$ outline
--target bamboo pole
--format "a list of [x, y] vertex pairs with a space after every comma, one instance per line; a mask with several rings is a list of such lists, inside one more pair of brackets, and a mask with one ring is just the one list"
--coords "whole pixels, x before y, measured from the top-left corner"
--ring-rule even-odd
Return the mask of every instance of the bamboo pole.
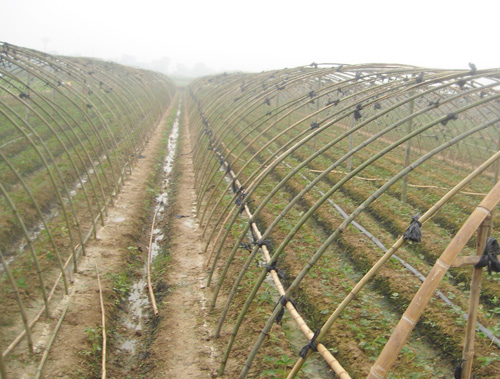
[[34, 261], [37, 274], [40, 284], [40, 289], [42, 293], [42, 297], [44, 302], [46, 316], [49, 318], [49, 309], [46, 291], [45, 287], [45, 283], [39, 261], [31, 240], [29, 233], [19, 212], [16, 206], [13, 202], [8, 193], [0, 182], [0, 191], [6, 200], [8, 204], [15, 216], [15, 217], [21, 226], [23, 234], [25, 238], [33, 260]]
[[492, 210], [500, 200], [500, 181], [492, 189], [482, 202], [478, 205], [459, 231], [452, 240], [432, 269], [423, 284], [417, 292], [413, 299], [375, 363], [372, 367], [368, 378], [372, 379], [385, 378], [414, 327], [418, 321], [425, 307], [444, 276], [455, 259], [476, 230], [486, 217], [490, 216]]
[[106, 351], [107, 347], [106, 324], [106, 320], [104, 303], [102, 290], [99, 273], [97, 266], [96, 264], [95, 267], [97, 278], [99, 290], [99, 294], [101, 313], [102, 335], [102, 361], [101, 378], [106, 379]]
[[[464, 346], [462, 358], [462, 372], [461, 379], [469, 379], [471, 376], [472, 367], [474, 352], [474, 342], [476, 327], [477, 314], [479, 305], [481, 285], [482, 268], [473, 268], [473, 273], [471, 281], [470, 292], [469, 311], [467, 321]], [[485, 248], [487, 239], [490, 233], [491, 227], [491, 217], [487, 217], [478, 229], [476, 252], [476, 256], [481, 256]]]
[[1, 379], [6, 379], [8, 378], [7, 375], [6, 367], [4, 362], [2, 354], [0, 354], [0, 371]]
[[[303, 144], [307, 143], [314, 134], [322, 131], [329, 126], [341, 119], [336, 119], [326, 124], [291, 147], [289, 147], [290, 141], [280, 149], [288, 149], [276, 159], [271, 158], [265, 161], [255, 173], [251, 175], [243, 185], [247, 187], [247, 196], [250, 196], [260, 183], [269, 175], [272, 170], [290, 154], [291, 154]], [[358, 124], [354, 129], [350, 129], [335, 139], [305, 160], [285, 177], [271, 192], [257, 209], [254, 214], [257, 216], [269, 200], [286, 182], [292, 176], [316, 157], [350, 134], [377, 118], [373, 116]], [[407, 140], [438, 123], [440, 119], [437, 119], [406, 136], [390, 146], [384, 149], [378, 154], [362, 164], [352, 173], [335, 185], [336, 189], [343, 185], [343, 181], [349, 180], [359, 172], [381, 156]], [[344, 156], [331, 166], [328, 170], [335, 168], [354, 153], [379, 137], [400, 125], [404, 124], [407, 120], [427, 111], [432, 108], [425, 108], [411, 115], [404, 117], [382, 131], [376, 134]], [[222, 248], [223, 244], [228, 236], [236, 218], [233, 217], [219, 245], [215, 258], [217, 260]], [[385, 113], [407, 102], [408, 99], [384, 110]], [[277, 137], [275, 137], [259, 150], [259, 152], [268, 146]], [[471, 105], [462, 108], [459, 110], [464, 111], [472, 107]], [[247, 184], [256, 174], [258, 176], [247, 186]], [[224, 212], [230, 207], [230, 203], [225, 208]], [[222, 214], [216, 224], [219, 225]], [[239, 171], [242, 172], [246, 165]], [[345, 111], [350, 107], [345, 107]], [[295, 142], [296, 138], [291, 141]]]
[[[318, 351], [339, 377], [343, 379], [350, 379], [350, 376], [324, 345], [318, 342]], [[294, 305], [289, 301], [285, 305], [293, 319], [308, 339], [312, 338], [314, 333], [296, 310]], [[271, 268], [270, 273], [280, 296], [286, 292], [280, 280], [277, 271]], [[249, 223], [245, 226], [245, 231], [252, 226], [253, 233], [259, 240], [262, 240], [262, 236], [255, 222]], [[271, 262], [270, 253], [266, 245], [260, 246], [266, 263]], [[220, 366], [218, 375], [221, 376], [224, 372], [229, 350], [226, 350], [226, 354], [223, 361]], [[249, 220], [252, 221], [253, 216], [247, 204], [244, 204], [243, 208]], [[230, 175], [233, 182], [237, 182], [236, 174], [230, 168], [227, 173]], [[233, 255], [246, 232], [240, 234], [238, 243], [233, 248]], [[222, 326], [223, 317], [219, 323], [216, 333], [216, 337], [218, 337]], [[221, 278], [224, 279], [225, 271], [230, 267], [226, 264]], [[215, 305], [216, 294], [211, 305], [211, 310]], [[258, 249], [256, 245], [252, 254], [254, 256]], [[221, 281], [220, 279], [216, 291], [220, 290]], [[278, 303], [277, 309], [280, 310], [283, 305]], [[243, 371], [240, 377], [242, 378], [247, 375]], [[229, 168], [228, 162], [223, 163]], [[238, 217], [238, 213], [235, 213], [234, 217]], [[235, 206], [233, 210], [237, 208]]]
[[26, 333], [27, 341], [30, 353], [32, 354], [34, 350], [33, 349], [33, 345], [31, 333], [25, 309], [20, 295], [17, 286], [10, 270], [7, 263], [4, 258], [3, 252], [0, 249], [0, 259], [5, 272], [6, 273], [11, 286], [18, 304], [24, 326]]
[[[321, 329], [318, 339], [320, 339], [331, 327], [336, 320], [347, 306], [356, 296], [362, 289], [375, 275], [382, 266], [399, 248], [405, 242], [401, 236], [372, 267], [354, 287], [351, 291], [338, 306]], [[461, 189], [465, 188], [473, 180], [483, 173], [490, 167], [497, 163], [500, 157], [500, 151], [499, 151], [478, 167], [452, 189], [435, 204], [424, 214], [418, 220], [423, 224], [433, 217], [448, 201], [458, 193], [462, 193]], [[478, 257], [457, 257], [452, 264], [453, 267], [458, 267], [464, 265], [476, 264], [478, 261]], [[287, 378], [291, 379], [295, 377], [305, 361], [309, 356], [311, 352], [310, 350], [305, 358], [299, 358]]]
[[[404, 175], [402, 182], [402, 189], [401, 200], [403, 204], [406, 204], [407, 200], [408, 175]], [[408, 166], [410, 161], [410, 157], [412, 140], [411, 139], [406, 142], [404, 168]], [[408, 128], [406, 133], [411, 134], [413, 127], [413, 118], [410, 118], [407, 125]], [[414, 99], [412, 98], [409, 103], [409, 111], [410, 115], [414, 113]], [[410, 92], [410, 96], [413, 96], [413, 92], [414, 91]]]
[[43, 369], [44, 366], [49, 354], [50, 350], [64, 319], [65, 316], [69, 306], [69, 302], [63, 310], [62, 314], [54, 330], [51, 335], [50, 339], [37, 369], [37, 372], [34, 378], [39, 379], [41, 376]]
[[[309, 270], [313, 267], [317, 260], [321, 257], [328, 247], [349, 224], [369, 205], [405, 174], [413, 170], [428, 159], [459, 140], [472, 133], [498, 121], [494, 120], [487, 123], [467, 131], [462, 135], [458, 136], [437, 148], [431, 151], [412, 164], [395, 176], [376, 191], [349, 216], [323, 243], [319, 249], [304, 267], [300, 273], [290, 285], [287, 290], [286, 297], [298, 286]], [[293, 229], [274, 253], [272, 259], [274, 261], [291, 239], [291, 236], [300, 228], [302, 224], [319, 205], [317, 203], [307, 211]], [[264, 340], [263, 335], [268, 332], [272, 324], [273, 320], [269, 318], [261, 334], [258, 338], [245, 364], [244, 369], [247, 372], [257, 352]], [[340, 181], [325, 194], [319, 202], [325, 201], [342, 182]], [[367, 164], [368, 161], [358, 167], [354, 172], [361, 169], [364, 164]], [[261, 282], [256, 282], [255, 287], [260, 286]], [[256, 296], [253, 291], [250, 296]]]
[[154, 233], [154, 229], [156, 218], [159, 208], [159, 206], [157, 206], [153, 217], [151, 229], [148, 249], [147, 260], [147, 276], [148, 290], [153, 310], [155, 316], [159, 315], [158, 314], [158, 310], [155, 297], [154, 291], [152, 286], [151, 273], [151, 252]]

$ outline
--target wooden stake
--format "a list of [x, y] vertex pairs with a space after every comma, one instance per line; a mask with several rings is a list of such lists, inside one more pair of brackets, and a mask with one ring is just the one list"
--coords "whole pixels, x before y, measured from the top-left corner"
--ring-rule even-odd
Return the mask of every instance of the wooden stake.
[[149, 243], [147, 259], [147, 277], [148, 289], [153, 310], [155, 316], [159, 315], [158, 314], [158, 310], [153, 289], [152, 287], [151, 274], [151, 252], [153, 237], [155, 222], [159, 207], [157, 207], [155, 211], [152, 223]]
[[[403, 177], [402, 184], [402, 191], [401, 200], [403, 204], [406, 204], [407, 200], [408, 174]], [[408, 167], [410, 161], [411, 145], [412, 140], [410, 139], [406, 142], [405, 159], [404, 164], [404, 168]], [[414, 113], [414, 99], [412, 98], [409, 102], [409, 111], [410, 115]], [[412, 131], [413, 125], [413, 118], [408, 120], [408, 127], [407, 132], [409, 135]], [[414, 92], [410, 92], [410, 96], [413, 96]]]
[[99, 289], [99, 293], [102, 321], [101, 320], [102, 326], [102, 369], [101, 378], [106, 379], [106, 348], [107, 344], [106, 329], [106, 321], [104, 304], [101, 284], [98, 269], [96, 264], [95, 267]]
[[[474, 268], [471, 282], [469, 308], [466, 328], [464, 348], [462, 358], [462, 373], [461, 378], [463, 379], [471, 377], [472, 366], [474, 353], [474, 344], [477, 316], [477, 312], [479, 304], [481, 284], [482, 268]], [[477, 257], [481, 256], [485, 248], [487, 239], [490, 233], [491, 223], [491, 217], [487, 217], [478, 229], [476, 252]]]
[[[3, 356], [0, 352], [0, 373], [1, 379], [7, 379], [7, 373], [5, 365], [3, 358]], [[1, 348], [0, 350], [1, 352]]]

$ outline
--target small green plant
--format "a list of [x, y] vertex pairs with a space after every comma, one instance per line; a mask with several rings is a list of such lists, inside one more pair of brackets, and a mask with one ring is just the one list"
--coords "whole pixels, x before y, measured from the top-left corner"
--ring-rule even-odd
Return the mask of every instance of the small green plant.
[[113, 282], [113, 291], [117, 294], [118, 298], [115, 300], [115, 304], [117, 305], [124, 301], [130, 289], [130, 281], [126, 273], [119, 273], [115, 274], [111, 274], [109, 275]]
[[271, 369], [264, 370], [259, 376], [269, 378], [275, 379], [286, 378], [288, 369], [295, 361], [295, 360], [289, 357], [283, 353], [280, 359], [266, 355], [263, 360], [274, 365], [272, 366], [276, 366]]
[[102, 349], [101, 346], [102, 335], [102, 331], [101, 327], [95, 328], [91, 328], [87, 327], [86, 329], [85, 327], [85, 333], [87, 334], [91, 347], [90, 353], [94, 356], [97, 357], [100, 353]]
[[490, 353], [489, 356], [478, 357], [478, 361], [482, 362], [481, 363], [481, 367], [484, 367], [492, 363], [500, 361], [500, 356], [492, 353]]

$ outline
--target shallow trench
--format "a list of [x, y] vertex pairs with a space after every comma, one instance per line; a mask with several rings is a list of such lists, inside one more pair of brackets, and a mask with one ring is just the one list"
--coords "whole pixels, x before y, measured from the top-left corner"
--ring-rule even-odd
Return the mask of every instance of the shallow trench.
[[[142, 269], [141, 277], [131, 284], [128, 296], [122, 310], [116, 327], [119, 331], [116, 336], [114, 344], [120, 357], [120, 363], [124, 371], [130, 371], [147, 353], [145, 352], [147, 335], [151, 332], [151, 322], [154, 317], [151, 306], [151, 301], [148, 293], [147, 280], [147, 260]], [[162, 174], [161, 194], [156, 197], [154, 212], [156, 220], [153, 226], [153, 235], [150, 254], [151, 258], [150, 264], [152, 264], [160, 251], [161, 247], [161, 241], [165, 238], [162, 228], [156, 226], [163, 220], [169, 203], [170, 184], [179, 135], [179, 127], [181, 111], [181, 102], [179, 102], [175, 119], [168, 139], [167, 154], [163, 161]]]

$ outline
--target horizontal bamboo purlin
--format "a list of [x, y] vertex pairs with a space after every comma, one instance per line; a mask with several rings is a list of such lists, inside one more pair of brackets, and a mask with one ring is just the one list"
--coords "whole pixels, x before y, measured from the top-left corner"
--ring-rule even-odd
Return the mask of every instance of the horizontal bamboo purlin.
[[[358, 179], [371, 188], [371, 192], [358, 198], [343, 222], [333, 227], [321, 245], [286, 288], [277, 284], [277, 293], [287, 299], [295, 291], [332, 245], [342, 239], [349, 226], [378, 203], [401, 191], [400, 207], [422, 211], [419, 221], [423, 223], [424, 235], [427, 221], [434, 225], [445, 209], [465, 195], [469, 203], [480, 202], [497, 181], [499, 168], [500, 120], [498, 83], [500, 71], [496, 69], [479, 70], [472, 65], [465, 70], [442, 70], [400, 65], [371, 64], [367, 65], [315, 64], [308, 66], [256, 74], [234, 73], [198, 79], [190, 85], [192, 118], [198, 120], [193, 133], [197, 209], [206, 242], [205, 250], [209, 272], [208, 286], [216, 279], [212, 311], [223, 286], [230, 286], [229, 297], [222, 308], [215, 336], [219, 338], [228, 313], [242, 280], [260, 249], [257, 244], [245, 259], [234, 283], [226, 283], [226, 278], [241, 245], [251, 229], [261, 242], [270, 237], [274, 229], [287, 218], [292, 210], [305, 202], [309, 202], [285, 238], [270, 252], [265, 245], [260, 247], [267, 264], [287, 257], [293, 246], [295, 235], [311, 220], [323, 217], [329, 199], [352, 189], [351, 180]], [[320, 342], [364, 286], [375, 278], [391, 257], [406, 242], [400, 236], [339, 305], [320, 330], [317, 338]], [[219, 374], [223, 373], [240, 328], [252, 303], [267, 274], [265, 269], [248, 292], [232, 330]], [[283, 305], [279, 301], [269, 317], [242, 367], [241, 377], [246, 377], [258, 351]], [[298, 185], [290, 200], [262, 230], [257, 231], [255, 223], [268, 208], [278, 202], [278, 195]], [[409, 200], [407, 194], [416, 188], [420, 193], [442, 191], [437, 200], [421, 201], [416, 208], [414, 194]], [[434, 164], [447, 166], [461, 173], [455, 177], [445, 174], [441, 177], [428, 168]], [[310, 348], [305, 357], [300, 357], [288, 378], [294, 378], [311, 352]], [[251, 221], [234, 235], [233, 228], [241, 222], [240, 210]], [[460, 259], [454, 266], [468, 268], [475, 260]], [[295, 307], [288, 302], [285, 306], [300, 326]], [[264, 184], [274, 179], [274, 187], [263, 192]], [[333, 371], [348, 376], [343, 364]], [[229, 254], [222, 252], [227, 242], [233, 246]], [[279, 283], [275, 271], [270, 269], [274, 282]], [[314, 333], [308, 327], [306, 336], [310, 340]], [[249, 205], [258, 193], [260, 201]], [[312, 189], [318, 189], [319, 195], [312, 196]], [[221, 171], [227, 174], [230, 181], [225, 181]], [[443, 188], [450, 191], [441, 196]]]

